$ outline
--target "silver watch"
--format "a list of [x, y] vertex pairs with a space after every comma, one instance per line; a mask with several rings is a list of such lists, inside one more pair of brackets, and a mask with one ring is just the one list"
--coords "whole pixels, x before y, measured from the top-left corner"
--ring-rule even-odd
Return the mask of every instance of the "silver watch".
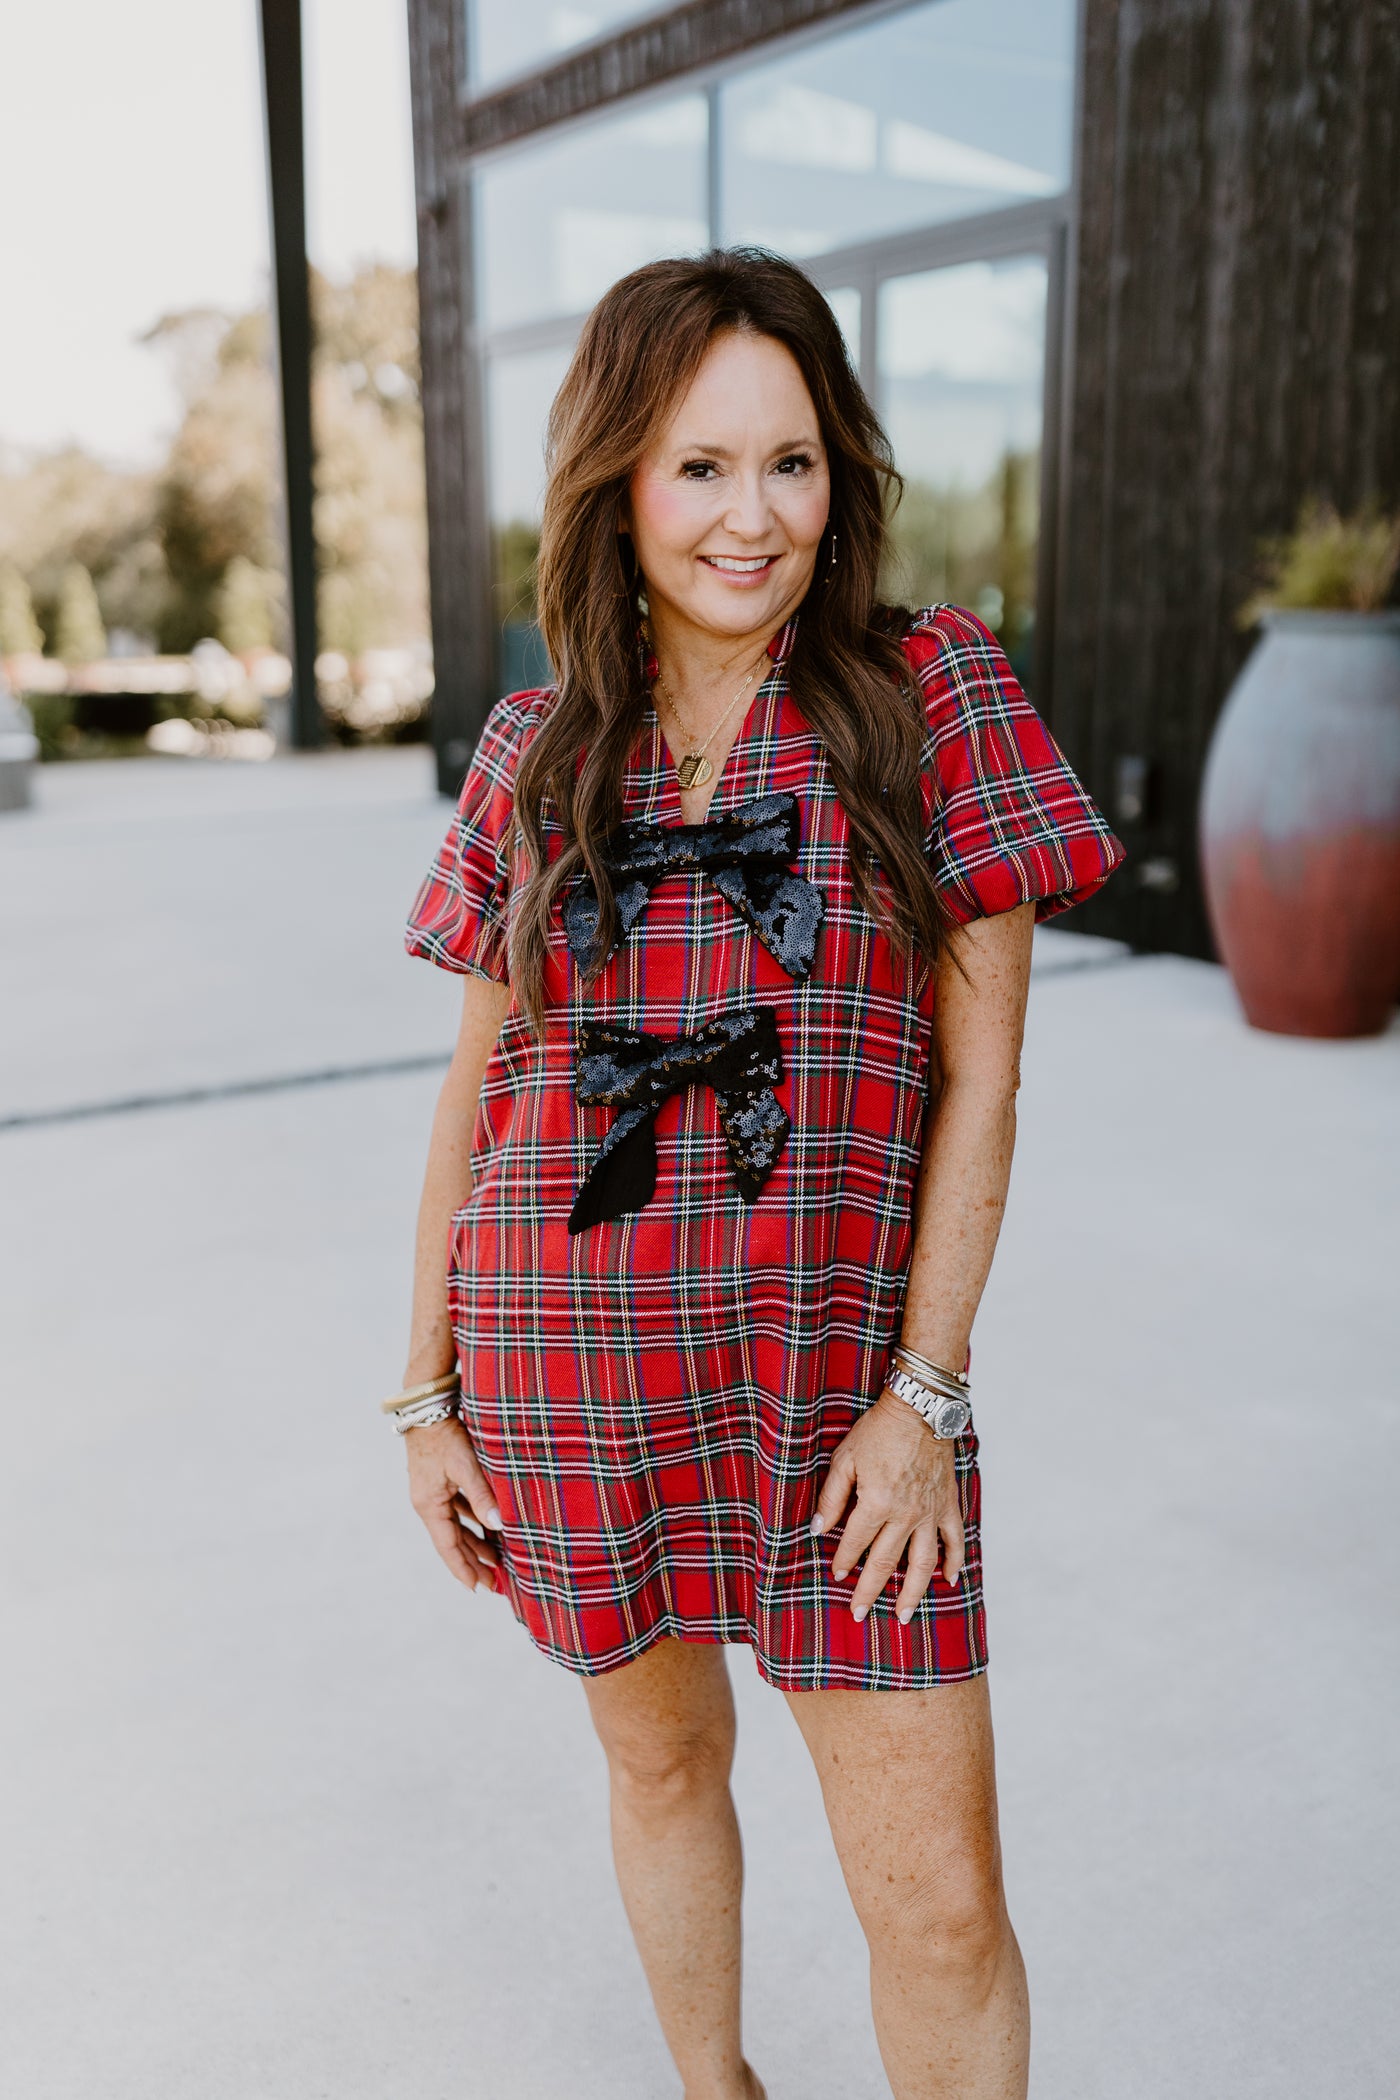
[[914, 1408], [939, 1440], [952, 1440], [963, 1434], [970, 1427], [972, 1416], [971, 1403], [966, 1399], [942, 1395], [914, 1378], [903, 1369], [893, 1368], [884, 1381], [885, 1388]]

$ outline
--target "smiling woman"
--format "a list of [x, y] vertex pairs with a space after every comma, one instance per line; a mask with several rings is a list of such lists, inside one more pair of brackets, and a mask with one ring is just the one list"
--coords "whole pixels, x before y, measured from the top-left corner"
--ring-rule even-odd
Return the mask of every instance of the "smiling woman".
[[900, 2100], [1008, 2100], [1026, 2090], [1025, 1980], [1001, 1893], [981, 1582], [980, 1484], [965, 1365], [1007, 1189], [1032, 924], [1102, 883], [1120, 852], [977, 618], [947, 604], [909, 613], [877, 602], [893, 465], [829, 305], [800, 270], [760, 251], [722, 251], [635, 270], [590, 315], [551, 414], [538, 602], [557, 684], [499, 702], [471, 764], [455, 823], [411, 915], [409, 949], [467, 977], [461, 1037], [435, 1122], [422, 1203], [412, 1343], [399, 1413], [415, 1505], [458, 1580], [504, 1593], [535, 1644], [582, 1679], [610, 1767], [616, 1864], [657, 2010], [688, 2093], [752, 2100], [764, 2090], [743, 2057], [739, 2020], [739, 1841], [728, 1785], [734, 1718], [718, 1644], [743, 1641], [792, 1707], [821, 1775], [834, 1835], [870, 1947], [879, 2044]]

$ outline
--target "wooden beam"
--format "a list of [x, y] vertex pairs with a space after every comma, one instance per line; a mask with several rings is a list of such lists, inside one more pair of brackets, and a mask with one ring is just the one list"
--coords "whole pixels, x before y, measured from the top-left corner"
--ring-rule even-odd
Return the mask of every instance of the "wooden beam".
[[271, 231], [274, 333], [281, 409], [284, 520], [292, 665], [291, 740], [296, 748], [313, 748], [323, 739], [315, 673], [317, 651], [316, 562], [313, 523], [314, 459], [311, 408], [311, 323], [306, 240], [302, 46], [300, 0], [261, 0], [259, 8]]
[[480, 363], [473, 333], [470, 181], [459, 163], [456, 130], [459, 83], [463, 76], [462, 13], [466, 0], [408, 0], [418, 248], [418, 282], [429, 545], [429, 577], [435, 685], [431, 723], [440, 789], [455, 795], [495, 695], [496, 674]]
[[888, 11], [892, 0], [685, 0], [685, 4], [656, 13], [569, 53], [551, 65], [462, 104], [457, 133], [460, 152], [470, 155], [496, 148], [751, 51], [765, 43], [828, 24], [845, 15]]
[[[1204, 755], [1218, 710], [1250, 644], [1236, 617], [1255, 580], [1260, 538], [1287, 529], [1310, 493], [1348, 508], [1372, 498], [1400, 504], [1400, 250], [1394, 216], [1400, 181], [1400, 0], [1086, 0], [1069, 410], [1071, 425], [1055, 630], [1054, 727], [1121, 829], [1133, 860], [1082, 917], [1084, 928], [1201, 956], [1211, 951], [1196, 862], [1196, 807]], [[1146, 763], [1146, 795], [1135, 793], [1134, 760]]]

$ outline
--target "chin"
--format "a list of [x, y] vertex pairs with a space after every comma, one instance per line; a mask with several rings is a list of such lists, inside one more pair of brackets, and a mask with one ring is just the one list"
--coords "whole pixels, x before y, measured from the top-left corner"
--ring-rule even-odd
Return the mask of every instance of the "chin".
[[692, 615], [701, 623], [721, 631], [743, 634], [770, 621], [776, 624], [779, 611], [786, 600], [787, 593], [768, 582], [763, 588], [747, 590], [721, 585], [698, 594]]

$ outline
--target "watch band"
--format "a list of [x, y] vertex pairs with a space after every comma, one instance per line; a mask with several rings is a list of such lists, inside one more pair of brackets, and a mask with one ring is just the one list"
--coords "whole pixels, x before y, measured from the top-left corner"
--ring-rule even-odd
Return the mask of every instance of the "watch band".
[[965, 1396], [955, 1397], [934, 1391], [900, 1368], [893, 1368], [886, 1378], [883, 1386], [916, 1410], [938, 1440], [952, 1440], [966, 1432], [971, 1422], [971, 1404]]

